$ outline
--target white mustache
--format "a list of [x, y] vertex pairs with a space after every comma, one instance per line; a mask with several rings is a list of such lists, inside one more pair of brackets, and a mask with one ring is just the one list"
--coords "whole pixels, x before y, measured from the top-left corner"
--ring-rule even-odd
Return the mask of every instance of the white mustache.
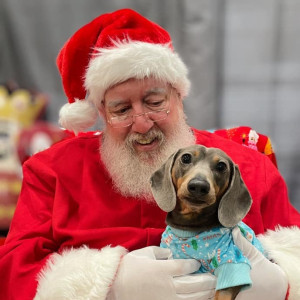
[[137, 142], [152, 141], [155, 139], [157, 139], [161, 145], [165, 139], [165, 135], [160, 130], [156, 129], [151, 129], [150, 131], [145, 134], [135, 133], [130, 134], [126, 139], [126, 144], [129, 148], [133, 149], [134, 148], [133, 145]]

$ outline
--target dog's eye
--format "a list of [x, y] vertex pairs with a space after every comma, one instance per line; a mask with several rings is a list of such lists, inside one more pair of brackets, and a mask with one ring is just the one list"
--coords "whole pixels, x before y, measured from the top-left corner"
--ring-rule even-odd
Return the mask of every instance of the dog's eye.
[[216, 166], [216, 170], [219, 172], [223, 172], [227, 169], [227, 165], [223, 162], [218, 162]]
[[185, 153], [187, 154], [183, 154], [181, 158], [181, 162], [185, 164], [190, 164], [192, 160], [192, 156], [193, 155], [189, 154]]

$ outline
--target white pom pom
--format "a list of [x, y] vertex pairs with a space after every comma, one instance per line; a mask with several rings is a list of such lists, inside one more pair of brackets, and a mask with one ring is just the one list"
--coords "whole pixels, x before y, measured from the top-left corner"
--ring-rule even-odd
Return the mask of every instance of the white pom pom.
[[92, 103], [86, 100], [76, 100], [75, 102], [66, 104], [60, 109], [59, 116], [59, 123], [62, 127], [75, 133], [84, 132], [88, 128], [94, 125], [97, 119], [98, 115], [97, 109], [95, 107]]

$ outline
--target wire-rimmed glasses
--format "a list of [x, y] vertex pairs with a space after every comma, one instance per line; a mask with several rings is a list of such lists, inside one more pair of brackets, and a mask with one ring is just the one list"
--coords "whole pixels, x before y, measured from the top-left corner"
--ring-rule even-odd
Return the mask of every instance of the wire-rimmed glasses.
[[167, 118], [169, 113], [170, 113], [170, 109], [168, 108], [164, 108], [166, 109], [154, 110], [138, 114], [132, 115], [117, 116], [108, 118], [107, 120], [110, 125], [115, 128], [126, 127], [131, 126], [133, 123], [135, 118], [138, 117], [144, 116], [148, 118], [150, 120], [154, 122], [156, 122], [161, 121]]
[[[112, 114], [111, 116], [107, 116], [107, 121], [112, 127], [117, 128], [128, 127], [132, 125], [137, 117], [143, 117], [150, 121], [154, 122], [158, 122], [163, 120], [167, 118], [170, 112], [170, 100], [172, 96], [172, 89], [166, 94], [161, 94], [160, 96], [154, 96], [153, 100], [147, 99], [144, 100], [144, 112], [137, 114], [131, 114], [130, 109], [128, 113], [121, 110], [119, 114], [118, 112]], [[158, 92], [154, 89], [155, 90], [154, 95]]]

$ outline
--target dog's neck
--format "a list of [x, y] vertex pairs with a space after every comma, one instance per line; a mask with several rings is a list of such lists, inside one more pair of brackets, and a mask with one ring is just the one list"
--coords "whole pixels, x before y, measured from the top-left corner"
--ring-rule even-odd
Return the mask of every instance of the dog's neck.
[[189, 238], [193, 237], [201, 232], [190, 231], [176, 228], [175, 228], [171, 226], [170, 227], [172, 231], [177, 237], [182, 238]]
[[218, 219], [218, 212], [216, 208], [217, 204], [212, 206], [204, 208], [201, 213], [197, 213], [186, 216], [182, 214], [178, 211], [176, 209], [171, 212], [167, 213], [166, 223], [173, 228], [194, 232], [200, 233], [201, 232], [207, 231], [213, 228], [221, 226], [221, 225]]

